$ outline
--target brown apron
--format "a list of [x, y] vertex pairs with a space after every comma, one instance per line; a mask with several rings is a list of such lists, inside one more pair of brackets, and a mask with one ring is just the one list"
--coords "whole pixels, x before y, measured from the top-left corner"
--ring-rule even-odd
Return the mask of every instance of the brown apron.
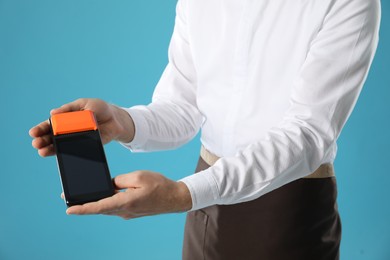
[[[270, 260], [304, 260], [339, 259], [339, 249], [341, 237], [341, 224], [336, 204], [337, 190], [335, 177], [327, 178], [305, 178], [294, 181], [266, 194], [255, 200], [232, 205], [216, 205], [187, 213], [183, 249], [183, 260], [249, 260], [253, 259]], [[206, 169], [210, 166], [200, 157], [197, 167], [196, 172]]]

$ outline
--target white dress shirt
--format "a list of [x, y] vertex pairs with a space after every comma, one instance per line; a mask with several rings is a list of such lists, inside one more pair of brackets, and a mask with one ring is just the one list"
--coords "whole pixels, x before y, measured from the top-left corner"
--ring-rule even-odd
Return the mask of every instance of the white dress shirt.
[[377, 46], [380, 17], [380, 0], [301, 0], [297, 1], [277, 0], [179, 0], [174, 31], [169, 49], [169, 62], [155, 90], [151, 104], [144, 106], [137, 106], [126, 109], [134, 120], [136, 132], [133, 142], [124, 145], [135, 151], [151, 151], [175, 148], [190, 141], [201, 128], [201, 141], [205, 148], [221, 158], [215, 165], [197, 174], [193, 174], [181, 180], [188, 186], [192, 197], [193, 210], [216, 204], [233, 204], [255, 199], [281, 186], [310, 174], [322, 164], [334, 162], [336, 154], [336, 141], [357, 100], [372, 61]]

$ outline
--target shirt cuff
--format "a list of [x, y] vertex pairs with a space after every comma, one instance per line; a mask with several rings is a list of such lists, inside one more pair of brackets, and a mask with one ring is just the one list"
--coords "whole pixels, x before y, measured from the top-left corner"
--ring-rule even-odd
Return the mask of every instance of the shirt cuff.
[[212, 176], [210, 170], [208, 169], [203, 171], [202, 171], [179, 180], [180, 181], [186, 184], [190, 192], [192, 200], [192, 207], [190, 211], [192, 211], [207, 207], [213, 205], [218, 204], [219, 200], [219, 196], [218, 187], [216, 182]]
[[119, 142], [120, 144], [129, 149], [133, 152], [136, 152], [143, 151], [143, 148], [148, 139], [149, 133], [149, 129], [148, 124], [144, 116], [143, 115], [143, 110], [146, 108], [143, 106], [133, 106], [135, 107], [127, 108], [121, 108], [123, 109], [129, 114], [133, 121], [135, 128], [135, 133], [134, 137], [132, 141], [127, 143]]

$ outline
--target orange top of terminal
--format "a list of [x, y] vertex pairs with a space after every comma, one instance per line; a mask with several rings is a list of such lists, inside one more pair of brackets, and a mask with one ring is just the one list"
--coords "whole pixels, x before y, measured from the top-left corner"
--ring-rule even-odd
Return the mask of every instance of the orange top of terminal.
[[71, 133], [87, 131], [93, 130], [97, 130], [97, 124], [93, 112], [89, 110], [79, 111], [62, 113], [56, 114], [51, 116], [51, 123], [54, 136], [55, 135], [67, 134]]

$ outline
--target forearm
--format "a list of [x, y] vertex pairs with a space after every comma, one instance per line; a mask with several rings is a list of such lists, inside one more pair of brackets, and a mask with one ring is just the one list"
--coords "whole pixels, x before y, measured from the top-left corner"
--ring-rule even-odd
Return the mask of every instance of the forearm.
[[253, 200], [267, 193], [293, 181], [306, 176], [315, 171], [319, 166], [332, 160], [335, 146], [332, 135], [325, 135], [321, 137], [318, 133], [306, 127], [292, 123], [281, 128], [274, 128], [263, 138], [257, 142], [240, 151], [234, 156], [221, 158], [211, 167], [199, 173], [187, 177], [181, 180], [187, 185], [191, 193], [193, 204], [193, 210], [202, 208], [216, 204], [234, 204]]
[[121, 143], [134, 152], [144, 152], [173, 149], [176, 148], [184, 144], [193, 138], [197, 133], [199, 131], [202, 120], [202, 116], [195, 106], [183, 103], [177, 104], [167, 100], [159, 100], [153, 102], [147, 106], [138, 106], [126, 109], [132, 118], [133, 120], [135, 131], [134, 137], [130, 143]]

